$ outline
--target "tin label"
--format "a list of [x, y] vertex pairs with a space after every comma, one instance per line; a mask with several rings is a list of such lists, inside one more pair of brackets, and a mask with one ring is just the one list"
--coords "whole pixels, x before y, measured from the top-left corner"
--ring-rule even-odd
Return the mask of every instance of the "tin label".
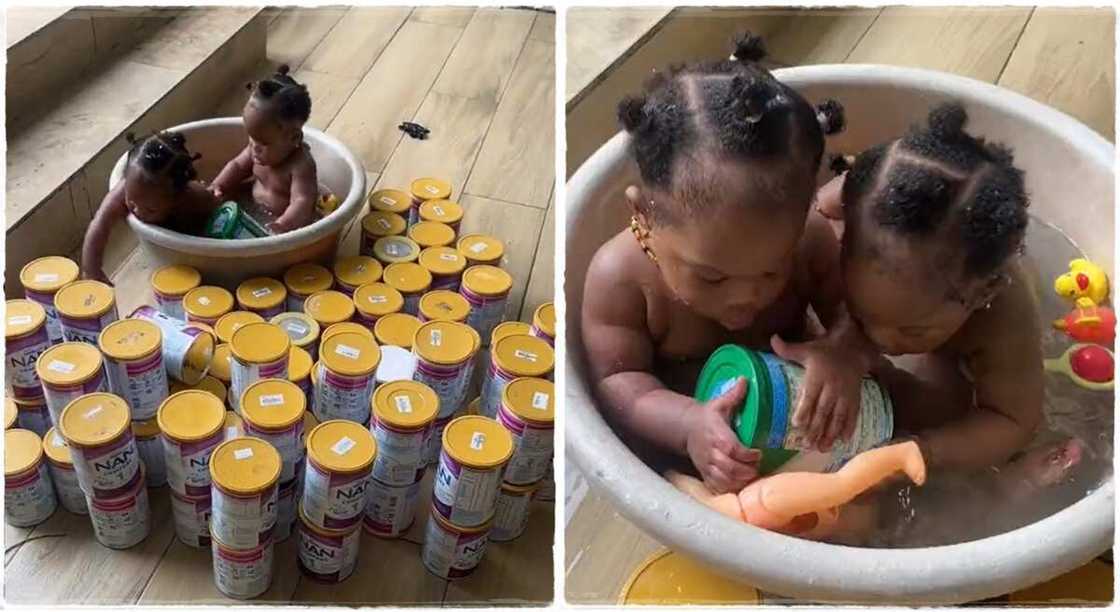
[[99, 542], [110, 548], [127, 548], [137, 544], [147, 537], [150, 529], [150, 520], [149, 501], [146, 488], [141, 487], [135, 497], [123, 503], [115, 501], [103, 508], [99, 508], [96, 502], [89, 507], [94, 534]]
[[195, 548], [202, 548], [210, 545], [210, 536], [209, 527], [211, 512], [211, 500], [210, 496], [195, 498], [183, 498], [172, 494], [172, 506], [177, 537], [185, 544]]
[[301, 525], [299, 537], [299, 561], [304, 570], [322, 579], [334, 582], [342, 581], [352, 573], [356, 565], [361, 533], [360, 529], [356, 529], [344, 535], [334, 536], [326, 536], [314, 531], [305, 525]]
[[65, 510], [74, 514], [88, 514], [88, 508], [85, 493], [81, 490], [75, 470], [61, 467], [52, 463], [49, 467], [51, 478], [59, 501]]
[[212, 490], [212, 504], [211, 525], [215, 536], [231, 548], [246, 549], [257, 547], [268, 538], [277, 518], [277, 487], [274, 485], [266, 491], [252, 497], [235, 497], [227, 494], [216, 486]]
[[71, 455], [74, 467], [83, 490], [89, 496], [99, 498], [110, 498], [120, 496], [136, 477], [140, 469], [139, 453], [131, 432], [126, 430], [125, 434], [115, 441], [99, 447], [87, 448], [71, 445]]
[[460, 534], [444, 529], [435, 518], [428, 521], [422, 556], [423, 563], [432, 573], [445, 578], [455, 578], [467, 575], [476, 568], [484, 556], [487, 539], [486, 532], [471, 534]]
[[[417, 480], [417, 476], [424, 465], [427, 437], [427, 428], [406, 432], [389, 429], [379, 422], [375, 422], [374, 435], [377, 442], [377, 453], [373, 468], [373, 478], [388, 485], [401, 486], [411, 484]], [[396, 399], [402, 399], [401, 395]]]
[[161, 352], [157, 350], [149, 356], [132, 362], [117, 361], [107, 357], [106, 363], [110, 389], [115, 394], [123, 398], [129, 404], [132, 420], [147, 420], [155, 417], [159, 407], [168, 395], [168, 379]]
[[220, 430], [216, 435], [202, 441], [181, 443], [166, 436], [161, 436], [164, 452], [164, 457], [167, 481], [172, 490], [181, 495], [195, 497], [209, 494], [211, 486], [209, 463], [213, 449], [224, 440]]
[[392, 486], [374, 479], [367, 489], [364, 524], [366, 529], [377, 535], [394, 537], [406, 530], [414, 521], [421, 485], [420, 481], [404, 486]]
[[439, 466], [436, 473], [433, 499], [435, 508], [453, 524], [465, 527], [471, 527], [483, 524], [493, 516], [495, 501], [500, 483], [501, 473], [500, 469], [477, 470], [463, 466], [443, 452], [440, 456]]
[[40, 523], [48, 518], [57, 507], [57, 501], [47, 468], [41, 463], [36, 469], [21, 477], [6, 479], [4, 512], [6, 522], [17, 527], [28, 527]]
[[259, 596], [268, 590], [272, 579], [273, 559], [273, 544], [270, 540], [265, 546], [249, 551], [238, 551], [226, 554], [216, 541], [211, 544], [215, 586], [225, 595], [239, 599], [248, 599]]
[[523, 533], [528, 523], [532, 495], [525, 493], [515, 494], [503, 489], [499, 494], [497, 501], [493, 525], [489, 537], [491, 541], [506, 541], [515, 539]]
[[308, 461], [305, 472], [304, 487], [302, 500], [304, 513], [313, 524], [323, 529], [340, 530], [351, 528], [360, 521], [365, 505], [365, 493], [370, 477], [370, 472], [350, 474], [330, 474], [317, 467], [312, 461]]
[[167, 473], [164, 452], [164, 446], [159, 435], [148, 438], [137, 438], [136, 443], [140, 456], [141, 461], [145, 469], [145, 476], [148, 487], [160, 487], [167, 483]]

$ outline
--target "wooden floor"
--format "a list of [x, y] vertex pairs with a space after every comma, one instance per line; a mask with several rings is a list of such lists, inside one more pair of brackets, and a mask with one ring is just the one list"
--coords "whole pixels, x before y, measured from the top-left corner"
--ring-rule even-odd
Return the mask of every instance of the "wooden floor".
[[[435, 8], [361, 8], [285, 9], [272, 15], [268, 35], [268, 66], [261, 66], [260, 77], [282, 62], [290, 65], [295, 78], [308, 84], [314, 102], [310, 125], [335, 136], [357, 153], [365, 164], [370, 189], [406, 188], [413, 177], [437, 176], [449, 179], [466, 211], [461, 231], [491, 233], [505, 240], [509, 269], [515, 280], [506, 318], [530, 320], [535, 307], [553, 297], [554, 77], [554, 15], [534, 10]], [[126, 551], [110, 551], [94, 541], [88, 518], [60, 511], [35, 529], [5, 528], [5, 601], [34, 604], [230, 603], [213, 586], [209, 552], [187, 547], [175, 538], [167, 489], [151, 490], [153, 531], [143, 544]], [[300, 576], [296, 566], [296, 537], [278, 545], [273, 584], [262, 600], [340, 604], [516, 604], [552, 601], [553, 503], [535, 502], [528, 530], [518, 541], [490, 545], [481, 566], [467, 579], [449, 582], [430, 575], [419, 560], [426, 512], [418, 510], [417, 523], [402, 540], [382, 540], [364, 534], [356, 573], [341, 585], [323, 586]], [[151, 299], [147, 283], [151, 269], [135, 250], [113, 275], [121, 313]], [[414, 120], [432, 129], [427, 141], [407, 139], [395, 127], [403, 120]], [[233, 86], [220, 114], [239, 115], [246, 95], [241, 87]], [[357, 254], [358, 234], [351, 225], [339, 252]], [[429, 506], [432, 474], [428, 472], [421, 508]]]
[[[834, 63], [884, 63], [928, 68], [954, 73], [1006, 87], [1064, 111], [1114, 141], [1114, 16], [1111, 10], [1018, 7], [993, 9], [889, 7], [885, 8], [802, 10], [795, 19], [759, 19], [772, 60], [779, 65]], [[726, 43], [726, 36], [697, 31], [695, 24], [670, 18], [664, 22], [648, 9], [640, 19], [612, 10], [611, 17], [593, 13], [594, 9], [571, 10], [568, 17], [569, 77], [576, 68], [579, 82], [568, 86], [568, 174], [576, 170], [584, 157], [618, 130], [612, 115], [614, 101], [643, 78], [649, 68], [685, 58], [669, 58], [672, 36], [679, 36], [688, 53]], [[566, 599], [572, 603], [614, 603], [627, 577], [661, 544], [619, 515], [601, 493], [591, 488], [575, 469], [568, 469], [566, 500]], [[613, 65], [596, 51], [587, 59], [571, 58], [578, 48], [601, 49], [608, 39], [649, 40], [645, 45], [620, 51], [631, 58], [616, 70], [633, 70], [634, 75], [588, 74], [589, 70]], [[711, 20], [710, 9], [694, 9], [692, 14]], [[619, 21], [615, 28], [601, 20], [612, 17]], [[602, 109], [581, 110], [588, 103]], [[645, 37], [642, 28], [658, 30]], [[741, 24], [725, 27], [728, 35]], [[591, 22], [595, 25], [580, 29], [579, 24]], [[585, 124], [576, 124], [577, 115]]]

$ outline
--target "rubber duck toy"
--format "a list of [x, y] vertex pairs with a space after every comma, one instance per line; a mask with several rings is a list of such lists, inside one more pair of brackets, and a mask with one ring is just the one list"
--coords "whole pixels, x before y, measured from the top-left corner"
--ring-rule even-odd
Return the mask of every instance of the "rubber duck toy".
[[1071, 261], [1069, 265], [1069, 272], [1063, 274], [1056, 279], [1054, 285], [1055, 293], [1078, 306], [1087, 305], [1100, 305], [1107, 299], [1109, 292], [1108, 278], [1103, 269], [1087, 260], [1079, 258]]
[[1079, 306], [1070, 311], [1064, 318], [1058, 319], [1053, 322], [1053, 327], [1064, 332], [1077, 342], [1112, 345], [1115, 339], [1116, 317], [1115, 312], [1109, 307], [1094, 305]]
[[750, 483], [738, 493], [714, 494], [699, 479], [675, 472], [666, 473], [666, 477], [674, 486], [710, 508], [731, 518], [768, 530], [812, 540], [824, 540], [845, 528], [844, 506], [861, 494], [900, 472], [904, 472], [916, 485], [923, 485], [926, 479], [926, 466], [920, 448], [914, 440], [879, 447], [859, 454], [833, 473], [785, 472], [763, 477]]
[[1089, 390], [1100, 391], [1108, 391], [1114, 388], [1115, 365], [1113, 353], [1106, 348], [1093, 344], [1075, 344], [1070, 347], [1059, 357], [1055, 359], [1045, 359], [1044, 368], [1048, 371], [1065, 374], [1077, 385]]

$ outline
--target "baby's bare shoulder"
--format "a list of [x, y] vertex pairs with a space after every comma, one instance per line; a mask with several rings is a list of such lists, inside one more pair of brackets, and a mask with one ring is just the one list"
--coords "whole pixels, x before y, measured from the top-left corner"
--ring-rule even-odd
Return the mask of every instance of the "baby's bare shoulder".
[[597, 303], [610, 310], [617, 310], [621, 307], [630, 308], [637, 301], [644, 301], [646, 297], [643, 288], [651, 286], [656, 279], [656, 268], [628, 231], [623, 231], [601, 246], [594, 256], [588, 268], [584, 289], [585, 303]]
[[1010, 284], [993, 299], [990, 306], [976, 311], [961, 329], [951, 344], [963, 353], [985, 357], [984, 361], [999, 362], [1039, 361], [1041, 357], [1041, 325], [1037, 299], [1034, 293], [1035, 285], [1021, 266], [1016, 265], [1009, 273]]

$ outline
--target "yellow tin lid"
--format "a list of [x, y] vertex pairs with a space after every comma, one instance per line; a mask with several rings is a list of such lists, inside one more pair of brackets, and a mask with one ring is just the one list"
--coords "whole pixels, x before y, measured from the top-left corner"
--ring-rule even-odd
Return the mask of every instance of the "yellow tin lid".
[[42, 443], [42, 448], [48, 459], [57, 464], [65, 466], [72, 465], [72, 459], [70, 449], [68, 444], [56, 427], [52, 427], [45, 433]]
[[411, 226], [408, 231], [408, 237], [414, 241], [422, 248], [426, 248], [440, 246], [446, 246], [452, 244], [455, 238], [455, 233], [453, 228], [446, 224], [432, 221], [419, 221]]
[[466, 258], [454, 248], [447, 246], [425, 248], [420, 254], [417, 262], [434, 275], [456, 275], [461, 273], [465, 268], [467, 264]]
[[476, 353], [478, 346], [475, 334], [471, 334], [471, 329], [464, 324], [450, 321], [431, 321], [421, 325], [416, 332], [414, 339], [413, 351], [423, 360], [440, 365], [456, 365], [464, 362]]
[[542, 304], [534, 311], [533, 322], [536, 327], [551, 338], [555, 338], [555, 307], [553, 302], [547, 302]]
[[373, 333], [365, 326], [359, 323], [347, 321], [348, 322], [337, 323], [329, 326], [322, 336], [321, 345], [327, 341], [331, 337], [340, 333], [355, 333], [368, 336], [372, 341], [374, 338]]
[[709, 568], [687, 557], [666, 548], [652, 555], [639, 565], [623, 586], [618, 597], [617, 606], [678, 606], [701, 605], [716, 606], [730, 604], [738, 606], [748, 606], [763, 603], [759, 590], [715, 573]]
[[377, 450], [375, 440], [367, 427], [350, 421], [342, 420], [329, 420], [318, 425], [309, 434], [307, 440], [307, 449], [309, 457], [319, 466], [332, 473], [352, 473], [369, 469], [375, 458]]
[[197, 269], [184, 265], [169, 265], [156, 270], [151, 277], [150, 284], [157, 293], [169, 296], [182, 296], [201, 284], [201, 274]]
[[212, 365], [216, 342], [216, 334], [211, 326], [202, 323], [190, 322], [186, 326], [197, 328], [205, 332], [196, 336], [187, 351], [182, 374], [186, 382], [200, 380], [208, 372]]
[[233, 356], [240, 361], [250, 363], [265, 363], [274, 362], [287, 357], [290, 350], [291, 342], [287, 334], [278, 326], [264, 322], [247, 324], [237, 329], [234, 333], [229, 344]]
[[57, 256], [46, 256], [31, 261], [22, 268], [20, 274], [20, 281], [25, 289], [42, 293], [52, 293], [79, 278], [80, 268], [75, 262], [65, 257]]
[[110, 310], [115, 304], [113, 289], [107, 284], [92, 280], [79, 280], [65, 286], [55, 294], [54, 302], [57, 310], [64, 315], [81, 319], [98, 317]]
[[103, 361], [100, 351], [92, 345], [80, 342], [66, 342], [54, 346], [41, 353], [36, 362], [36, 371], [40, 379], [46, 383], [58, 386], [69, 386], [84, 382], [102, 372]]
[[222, 488], [234, 494], [251, 495], [269, 488], [278, 481], [282, 465], [282, 460], [277, 450], [269, 443], [254, 437], [238, 437], [220, 444], [212, 451], [209, 468], [212, 481]]
[[130, 409], [122, 398], [113, 394], [100, 392], [83, 395], [72, 401], [64, 408], [59, 418], [59, 429], [70, 445], [86, 447], [96, 447], [116, 440], [130, 428]]
[[332, 371], [345, 376], [361, 376], [373, 373], [376, 369], [381, 359], [380, 349], [374, 341], [371, 336], [352, 332], [341, 332], [333, 335], [323, 342], [320, 351], [320, 358], [325, 367]]
[[334, 265], [334, 273], [340, 284], [352, 287], [357, 287], [380, 280], [383, 270], [381, 263], [371, 257], [359, 255], [337, 259]]
[[374, 325], [374, 332], [377, 342], [383, 345], [396, 346], [411, 349], [416, 332], [422, 324], [416, 316], [405, 313], [393, 313], [379, 318]]
[[231, 380], [231, 346], [228, 344], [221, 344], [215, 348], [211, 365], [209, 371], [210, 375], [227, 385]]
[[329, 289], [333, 284], [334, 280], [330, 270], [321, 265], [310, 263], [301, 263], [288, 268], [285, 272], [283, 278], [287, 289], [295, 294], [306, 296]]
[[411, 205], [410, 195], [402, 191], [393, 189], [377, 190], [371, 193], [368, 198], [368, 203], [371, 209], [377, 211], [386, 211], [399, 214], [408, 211]]
[[378, 282], [361, 285], [354, 293], [353, 301], [358, 311], [366, 316], [375, 317], [380, 317], [400, 311], [404, 304], [404, 299], [400, 292], [387, 284]]
[[306, 408], [306, 399], [302, 391], [293, 382], [277, 379], [262, 379], [248, 386], [241, 396], [241, 417], [259, 428], [272, 430], [285, 429], [301, 421]]
[[511, 434], [495, 420], [482, 416], [462, 416], [451, 421], [444, 430], [442, 441], [443, 448], [451, 458], [468, 467], [485, 469], [498, 467], [506, 463], [513, 453], [513, 440]]
[[6, 321], [6, 339], [14, 339], [36, 331], [46, 323], [46, 313], [42, 306], [30, 300], [22, 299], [15, 299], [6, 301], [7, 316]]
[[429, 514], [429, 520], [435, 521], [443, 530], [454, 534], [460, 534], [467, 535], [487, 532], [493, 525], [494, 518], [492, 517], [482, 524], [474, 527], [463, 527], [454, 524], [449, 521], [438, 512], [433, 505]]
[[439, 320], [463, 322], [469, 314], [471, 309], [470, 305], [465, 298], [456, 292], [445, 290], [435, 290], [424, 294], [419, 300], [419, 311], [426, 320]]
[[200, 286], [186, 293], [183, 299], [183, 307], [186, 313], [194, 317], [206, 319], [216, 319], [234, 309], [234, 296], [227, 290], [221, 287], [213, 286]]
[[477, 263], [498, 264], [504, 255], [504, 244], [495, 237], [483, 234], [469, 234], [461, 237], [457, 243], [457, 249], [472, 262]]
[[305, 313], [299, 312], [285, 312], [271, 318], [269, 322], [279, 327], [288, 334], [294, 346], [303, 347], [311, 346], [320, 336], [320, 326], [314, 319]]
[[503, 481], [500, 486], [500, 489], [505, 492], [512, 495], [528, 495], [534, 493], [539, 488], [543, 481], [539, 481], [525, 485], [515, 485]]
[[469, 403], [464, 414], [469, 415], [478, 415], [480, 411], [481, 397], [477, 397]]
[[491, 348], [491, 358], [495, 364], [503, 370], [516, 376], [540, 377], [548, 374], [554, 367], [554, 350], [545, 340], [531, 335], [516, 335], [503, 338]]
[[238, 286], [236, 294], [238, 303], [242, 308], [249, 309], [263, 310], [273, 308], [285, 302], [287, 291], [285, 285], [276, 279], [265, 277], [254, 277], [243, 282]]
[[103, 329], [99, 336], [98, 344], [102, 353], [115, 360], [124, 361], [133, 361], [152, 354], [162, 349], [162, 334], [160, 328], [152, 322], [141, 319], [123, 319], [110, 324]]
[[5, 430], [13, 428], [15, 426], [18, 419], [18, 409], [14, 401], [10, 398], [5, 398]]
[[[407, 222], [401, 215], [394, 212], [386, 211], [376, 210], [364, 216], [361, 222], [364, 233], [377, 237], [400, 235], [406, 232]], [[407, 211], [407, 203], [405, 208]]]
[[420, 382], [403, 380], [386, 383], [376, 388], [372, 398], [373, 411], [377, 418], [391, 426], [406, 429], [422, 428], [435, 419], [439, 409], [439, 397], [431, 388]]
[[446, 199], [451, 196], [452, 188], [450, 183], [440, 179], [428, 177], [413, 180], [410, 186], [410, 192], [413, 198], [420, 201], [424, 201], [436, 199]]
[[501, 339], [513, 335], [531, 335], [531, 326], [526, 323], [518, 321], [507, 321], [499, 324], [494, 327], [491, 333], [490, 344], [491, 347], [495, 346]]
[[424, 221], [432, 221], [451, 225], [461, 221], [463, 214], [463, 207], [457, 203], [450, 200], [428, 200], [420, 205], [418, 211], [420, 219]]
[[5, 476], [12, 476], [34, 469], [40, 462], [43, 455], [42, 443], [38, 435], [31, 431], [22, 429], [10, 429], [5, 432], [5, 460], [4, 464]]
[[313, 363], [310, 354], [305, 350], [297, 346], [293, 346], [290, 351], [289, 357], [288, 376], [289, 381], [296, 383], [308, 377]]
[[393, 263], [386, 267], [384, 273], [384, 282], [404, 294], [411, 294], [422, 293], [430, 287], [432, 280], [431, 273], [417, 263]]
[[403, 236], [386, 236], [375, 241], [373, 249], [375, 258], [387, 264], [411, 262], [416, 260], [421, 250], [420, 246], [410, 238]]
[[133, 435], [138, 438], [151, 438], [160, 434], [161, 432], [158, 422], [158, 417], [141, 421], [134, 420], [131, 424]]
[[513, 281], [511, 276], [503, 269], [489, 265], [476, 265], [468, 268], [463, 274], [462, 285], [470, 291], [476, 294], [486, 296], [496, 296], [504, 294], [510, 291]]
[[214, 326], [215, 333], [221, 343], [230, 343], [233, 333], [242, 326], [251, 323], [255, 323], [264, 322], [264, 318], [255, 312], [249, 311], [233, 311], [221, 316], [216, 322]]
[[521, 377], [515, 379], [505, 386], [502, 392], [502, 402], [506, 409], [523, 420], [535, 423], [548, 424], [553, 423], [555, 417], [554, 398], [554, 386], [552, 382], [538, 378]]
[[164, 435], [177, 441], [188, 442], [203, 440], [212, 436], [222, 428], [225, 418], [225, 403], [210, 392], [197, 389], [192, 389], [173, 394], [163, 402], [157, 412], [157, 422]]
[[313, 318], [321, 326], [328, 326], [332, 324], [350, 320], [353, 316], [355, 308], [352, 298], [341, 292], [330, 290], [317, 292], [308, 297], [304, 304], [304, 312]]
[[191, 388], [208, 392], [212, 394], [225, 404], [228, 392], [225, 384], [216, 377], [207, 375], [198, 383]]

